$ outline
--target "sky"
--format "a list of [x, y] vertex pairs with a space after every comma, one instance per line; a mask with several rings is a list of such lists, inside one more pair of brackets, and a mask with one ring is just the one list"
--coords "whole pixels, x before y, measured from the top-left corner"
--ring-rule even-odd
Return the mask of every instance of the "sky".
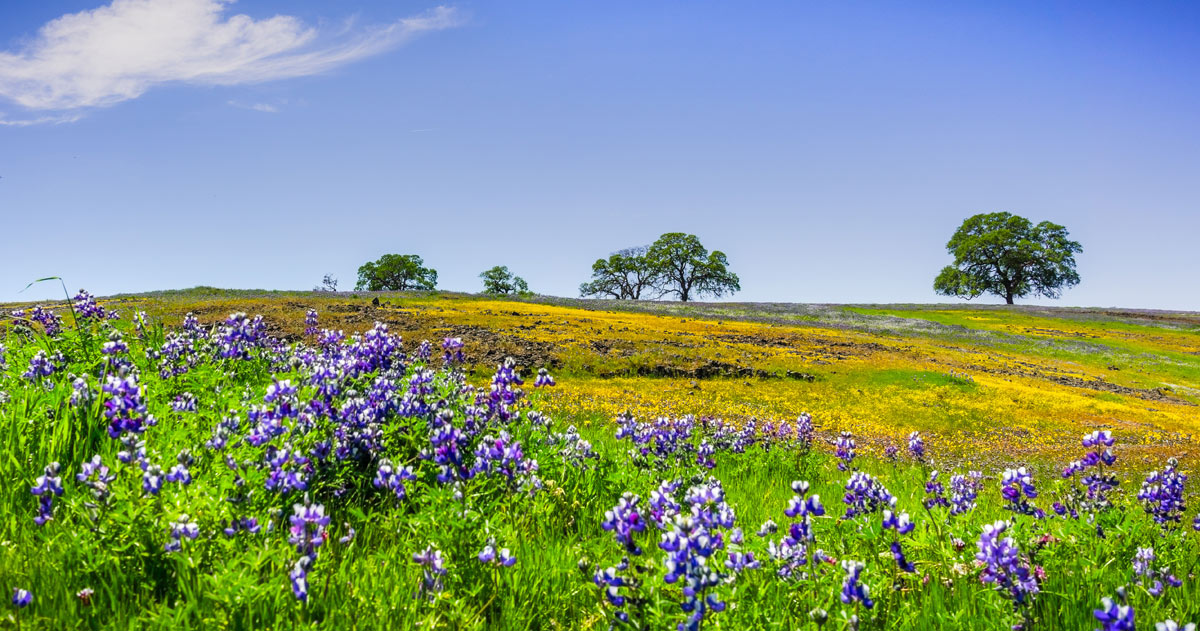
[[58, 0], [51, 2], [0, 2], [0, 301], [60, 298], [61, 287], [27, 283], [52, 274], [100, 295], [206, 285], [231, 288], [310, 289], [330, 272], [351, 290], [358, 266], [385, 253], [416, 253], [439, 272], [439, 288], [479, 292], [483, 269], [505, 264], [539, 293], [574, 297], [596, 259], [675, 231], [696, 234], [707, 247], [725, 252], [743, 287], [734, 300], [844, 303], [951, 302], [932, 291], [933, 278], [951, 259], [944, 245], [964, 217], [998, 210], [1063, 224], [1084, 249], [1076, 258], [1082, 283], [1048, 304], [1200, 310], [1200, 3], [919, 2], [468, 2], [443, 6], [404, 1], [227, 0]]

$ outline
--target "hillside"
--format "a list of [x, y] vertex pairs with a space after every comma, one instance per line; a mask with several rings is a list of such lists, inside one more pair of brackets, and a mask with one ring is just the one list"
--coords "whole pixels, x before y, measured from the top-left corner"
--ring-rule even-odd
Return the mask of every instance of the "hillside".
[[627, 409], [639, 417], [693, 414], [738, 419], [784, 419], [810, 411], [821, 429], [849, 429], [877, 450], [916, 429], [928, 434], [972, 464], [1034, 460], [1036, 455], [1075, 444], [1081, 432], [1110, 428], [1132, 452], [1125, 464], [1136, 467], [1169, 451], [1190, 460], [1200, 423], [1200, 313], [1135, 310], [953, 305], [817, 305], [774, 303], [626, 303], [537, 297], [520, 301], [454, 293], [336, 293], [233, 291], [201, 288], [111, 298], [107, 304], [122, 310], [141, 309], [173, 326], [191, 311], [206, 325], [237, 311], [263, 315], [274, 335], [293, 340], [302, 338], [305, 310], [317, 309], [322, 327], [359, 333], [380, 320], [411, 343], [461, 336], [468, 364], [481, 376], [509, 354], [526, 370], [550, 367], [561, 384], [544, 402], [550, 412], [581, 424], [602, 423]]

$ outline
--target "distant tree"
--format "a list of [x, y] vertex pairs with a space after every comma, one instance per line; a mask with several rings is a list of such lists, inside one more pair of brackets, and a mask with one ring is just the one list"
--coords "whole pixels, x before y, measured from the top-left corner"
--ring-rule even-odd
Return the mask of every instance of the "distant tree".
[[338, 279], [331, 273], [326, 273], [323, 278], [321, 285], [314, 287], [313, 291], [318, 292], [337, 292]]
[[424, 267], [422, 258], [417, 255], [386, 254], [376, 261], [364, 264], [358, 270], [358, 280], [355, 290], [379, 291], [394, 290], [398, 291], [415, 290], [435, 290], [437, 279], [437, 271]]
[[511, 273], [506, 266], [496, 266], [481, 273], [480, 277], [484, 282], [484, 292], [491, 294], [524, 294], [529, 293], [528, 285], [524, 279]]
[[649, 247], [646, 258], [656, 278], [656, 287], [666, 295], [674, 295], [684, 302], [705, 294], [717, 297], [741, 290], [738, 276], [728, 271], [728, 263], [725, 253], [718, 251], [709, 252], [700, 242], [696, 236], [682, 233], [666, 233]]
[[954, 263], [942, 269], [934, 281], [934, 289], [939, 294], [972, 299], [986, 293], [1004, 297], [1007, 304], [1013, 304], [1014, 299], [1033, 294], [1055, 299], [1060, 297], [1063, 290], [1079, 283], [1073, 254], [1083, 251], [1079, 243], [1068, 239], [1066, 227], [1046, 221], [1033, 225], [1028, 219], [1005, 212], [976, 215], [965, 220], [946, 245], [948, 252], [954, 256]]
[[580, 294], [585, 297], [596, 296], [637, 300], [657, 291], [654, 286], [658, 276], [650, 265], [646, 257], [648, 245], [624, 249], [612, 254], [606, 259], [599, 259], [592, 265], [592, 280], [580, 285]]

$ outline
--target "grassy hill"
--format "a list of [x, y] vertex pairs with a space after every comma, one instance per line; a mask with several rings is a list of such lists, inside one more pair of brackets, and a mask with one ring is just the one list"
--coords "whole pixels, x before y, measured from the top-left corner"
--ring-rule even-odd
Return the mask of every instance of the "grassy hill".
[[1200, 313], [1144, 310], [975, 305], [828, 305], [776, 303], [694, 303], [624, 302], [551, 298], [508, 299], [456, 293], [352, 293], [268, 292], [200, 288], [113, 297], [110, 305], [141, 310], [176, 325], [191, 311], [206, 325], [237, 311], [264, 315], [272, 333], [291, 340], [302, 338], [306, 308], [318, 310], [322, 327], [361, 332], [380, 320], [411, 343], [461, 336], [468, 361], [482, 377], [508, 354], [526, 369], [552, 368], [562, 385], [545, 404], [551, 413], [581, 424], [603, 423], [627, 409], [639, 417], [693, 414], [734, 418], [787, 419], [809, 411], [821, 428], [850, 429], [876, 451], [917, 429], [930, 435], [972, 466], [1039, 460], [1036, 456], [1074, 445], [1083, 432], [1110, 428], [1133, 452], [1124, 464], [1131, 466], [1157, 461], [1164, 452], [1193, 454], [1200, 423]]
[[[199, 289], [76, 301], [77, 318], [30, 310], [0, 319], [0, 586], [13, 596], [13, 607], [0, 614], [0, 629], [668, 629], [1094, 629], [1101, 597], [1124, 594], [1142, 626], [1200, 618], [1200, 527], [1191, 475], [1200, 410], [1200, 334], [1197, 314], [1137, 311], [951, 306], [624, 303], [538, 298], [515, 300], [447, 293], [356, 294]], [[465, 362], [440, 357], [445, 337], [463, 338]], [[362, 337], [306, 335], [309, 308], [322, 326]], [[527, 378], [522, 386], [501, 362], [513, 356]], [[558, 385], [528, 378], [541, 366], [550, 367]]]

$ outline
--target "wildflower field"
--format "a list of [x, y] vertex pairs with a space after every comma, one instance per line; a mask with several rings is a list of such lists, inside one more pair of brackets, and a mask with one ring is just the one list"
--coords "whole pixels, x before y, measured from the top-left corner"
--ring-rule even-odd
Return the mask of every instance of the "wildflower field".
[[11, 597], [0, 624], [11, 628], [648, 629], [1183, 629], [1200, 619], [1200, 500], [1191, 481], [1200, 415], [1200, 314], [1035, 308], [626, 303], [537, 298], [517, 301], [446, 293], [365, 294], [238, 292], [198, 289], [95, 300], [85, 292], [54, 303], [5, 305], [0, 320], [0, 586]]

